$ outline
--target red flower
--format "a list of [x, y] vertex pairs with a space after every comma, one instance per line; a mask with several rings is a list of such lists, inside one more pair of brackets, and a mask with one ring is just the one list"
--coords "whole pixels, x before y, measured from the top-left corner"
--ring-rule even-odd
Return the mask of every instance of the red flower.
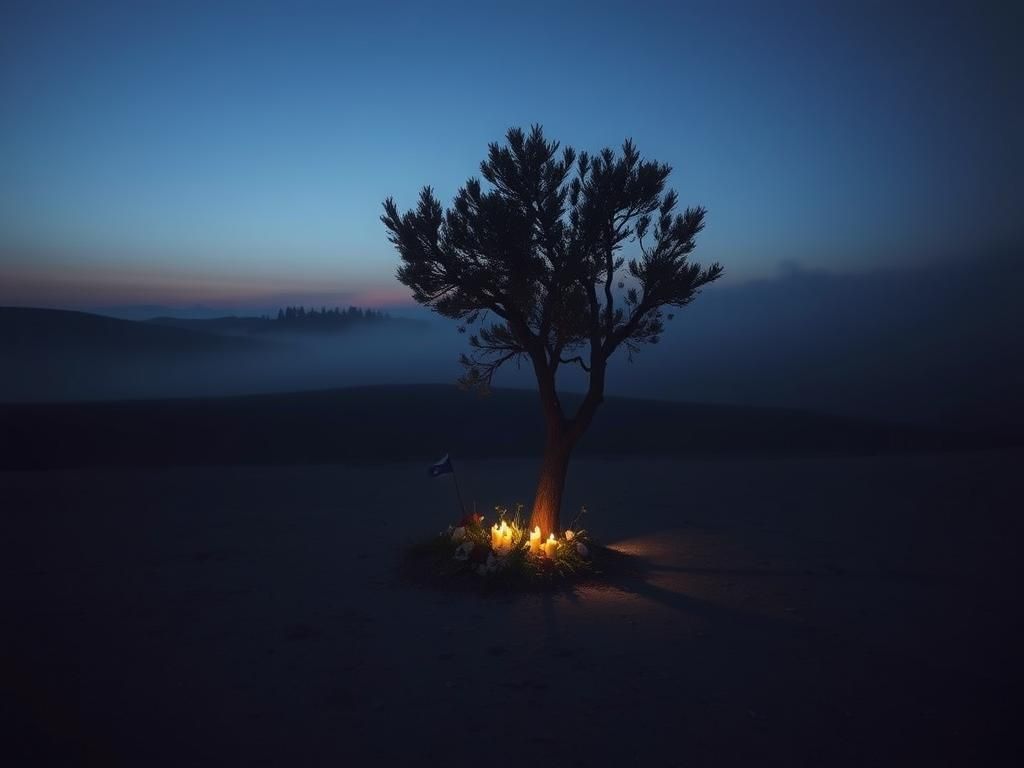
[[482, 522], [483, 516], [476, 513], [472, 513], [463, 517], [458, 524], [460, 526], [469, 526], [476, 525]]

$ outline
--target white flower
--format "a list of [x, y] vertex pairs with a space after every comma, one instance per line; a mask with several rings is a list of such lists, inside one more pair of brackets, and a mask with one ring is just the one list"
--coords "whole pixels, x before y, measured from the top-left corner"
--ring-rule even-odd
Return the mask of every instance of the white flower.
[[454, 558], [458, 560], [467, 560], [474, 546], [474, 544], [470, 541], [466, 541], [457, 548]]
[[451, 534], [451, 538], [453, 542], [459, 542], [465, 539], [466, 532], [464, 526], [460, 526], [453, 529]]
[[574, 532], [570, 530], [566, 530], [564, 533], [565, 538], [568, 542], [573, 540], [575, 536]]
[[582, 542], [577, 542], [576, 547], [577, 551], [580, 555], [580, 556], [585, 558], [588, 557], [589, 551], [585, 544]]

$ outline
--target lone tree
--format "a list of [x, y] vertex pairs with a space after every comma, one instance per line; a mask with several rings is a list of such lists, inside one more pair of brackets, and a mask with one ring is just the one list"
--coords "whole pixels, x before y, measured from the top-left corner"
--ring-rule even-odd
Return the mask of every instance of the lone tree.
[[[723, 275], [718, 262], [706, 267], [688, 260], [706, 218], [702, 206], [677, 212], [677, 194], [666, 186], [671, 166], [643, 159], [630, 139], [617, 152], [607, 148], [592, 156], [546, 139], [539, 124], [528, 133], [516, 127], [506, 133], [507, 144], [491, 143], [479, 170], [490, 189], [474, 177], [458, 190], [452, 207], [445, 211], [429, 186], [422, 189], [416, 208], [402, 214], [391, 197], [384, 202], [382, 220], [402, 260], [396, 277], [412, 290], [415, 300], [444, 316], [483, 326], [469, 340], [471, 354], [461, 356], [464, 385], [487, 390], [498, 367], [513, 359], [528, 358], [536, 374], [546, 425], [544, 455], [530, 522], [545, 534], [556, 531], [570, 455], [603, 401], [608, 360], [622, 346], [631, 357], [644, 343], [656, 343], [664, 328], [664, 307], [686, 307], [704, 286]], [[562, 365], [578, 365], [590, 378], [586, 395], [574, 414], [566, 414], [556, 388], [556, 374]], [[635, 254], [627, 260], [621, 253], [627, 243], [636, 243]]]

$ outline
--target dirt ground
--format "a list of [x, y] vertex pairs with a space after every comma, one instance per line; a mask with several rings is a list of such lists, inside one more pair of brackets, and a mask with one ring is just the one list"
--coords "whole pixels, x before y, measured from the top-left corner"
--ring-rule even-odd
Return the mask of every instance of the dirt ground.
[[[434, 590], [402, 581], [396, 567], [406, 544], [445, 527], [456, 512], [450, 478], [428, 479], [424, 465], [137, 469], [0, 474], [3, 721], [15, 765], [506, 765], [984, 765], [1006, 754], [1020, 762], [1021, 535], [1024, 462], [1019, 454], [966, 454], [869, 458], [680, 460], [676, 459], [581, 460], [572, 465], [565, 517], [587, 504], [586, 526], [595, 538], [644, 560], [645, 575], [554, 594], [508, 596]], [[481, 509], [529, 498], [535, 465], [524, 460], [458, 463], [464, 495]]]

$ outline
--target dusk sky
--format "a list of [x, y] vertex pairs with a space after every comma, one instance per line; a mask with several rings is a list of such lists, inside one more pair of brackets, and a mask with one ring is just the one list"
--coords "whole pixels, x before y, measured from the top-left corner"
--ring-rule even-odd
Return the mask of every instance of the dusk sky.
[[238, 3], [7, 3], [0, 19], [0, 304], [81, 307], [134, 304], [262, 309], [287, 302], [393, 305], [410, 301], [393, 276], [397, 260], [378, 218], [385, 196], [409, 207], [427, 183], [447, 202], [509, 126], [540, 122], [549, 136], [590, 151], [633, 137], [643, 154], [675, 166], [672, 182], [685, 204], [705, 204], [710, 215], [696, 255], [726, 264], [728, 281], [773, 275], [785, 263], [825, 271], [856, 272], [1019, 247], [1022, 241], [1022, 152], [1020, 13], [908, 7], [894, 11], [888, 3], [786, 6], [732, 3], [717, 11], [672, 4], [554, 3]]

